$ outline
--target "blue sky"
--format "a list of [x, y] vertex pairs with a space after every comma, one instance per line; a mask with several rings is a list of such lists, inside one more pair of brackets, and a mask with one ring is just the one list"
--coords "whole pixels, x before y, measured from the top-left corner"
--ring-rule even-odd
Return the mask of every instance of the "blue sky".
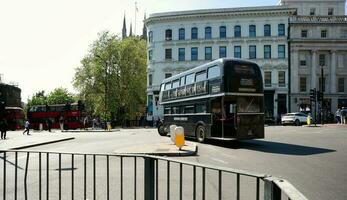
[[[126, 14], [128, 24], [132, 22], [134, 32], [135, 4], [135, 0], [42, 0], [12, 0], [10, 1], [0, 0], [0, 74], [3, 74], [6, 82], [16, 82], [22, 90], [22, 101], [26, 102], [28, 97], [40, 90], [50, 91], [57, 87], [63, 87], [68, 88], [71, 92], [75, 92], [71, 84], [74, 73], [74, 69], [80, 65], [80, 61], [88, 51], [89, 46], [97, 37], [97, 33], [105, 30], [109, 30], [120, 35], [124, 13]], [[253, 6], [273, 5], [277, 5], [278, 0], [164, 0], [137, 0], [138, 5], [137, 22], [137, 34], [141, 32], [143, 26], [142, 21], [145, 12], [149, 13], [170, 11], [187, 10], [210, 8], [219, 8]]]

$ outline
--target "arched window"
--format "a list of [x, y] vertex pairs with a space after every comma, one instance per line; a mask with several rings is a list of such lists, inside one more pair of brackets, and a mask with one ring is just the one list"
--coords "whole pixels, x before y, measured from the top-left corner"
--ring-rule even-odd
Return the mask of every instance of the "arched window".
[[250, 25], [249, 28], [249, 37], [256, 37], [256, 26], [254, 25]]
[[241, 26], [237, 25], [234, 27], [234, 37], [241, 37]]
[[171, 41], [172, 39], [172, 30], [171, 29], [167, 29], [165, 32], [165, 40], [167, 41]]
[[226, 38], [226, 27], [224, 26], [220, 26], [219, 30], [220, 32], [220, 38]]
[[198, 39], [198, 28], [197, 27], [193, 27], [191, 30], [191, 39]]
[[185, 40], [185, 29], [184, 28], [180, 28], [179, 31], [179, 40]]
[[266, 37], [271, 36], [271, 25], [267, 24], [265, 25], [264, 26], [264, 36]]
[[211, 27], [206, 27], [205, 30], [205, 39], [211, 39], [212, 37], [212, 31]]

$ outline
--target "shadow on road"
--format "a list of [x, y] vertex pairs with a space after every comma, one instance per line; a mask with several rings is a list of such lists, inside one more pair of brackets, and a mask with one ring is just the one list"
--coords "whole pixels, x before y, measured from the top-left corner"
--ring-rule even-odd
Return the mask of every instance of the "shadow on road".
[[239, 149], [246, 149], [263, 152], [270, 153], [279, 154], [292, 155], [296, 155], [301, 156], [318, 154], [334, 152], [337, 150], [322, 148], [305, 146], [299, 145], [291, 144], [276, 142], [258, 140], [242, 141], [217, 141], [211, 140], [207, 142], [209, 144], [226, 148]]
[[[6, 162], [11, 165], [21, 170], [24, 170], [24, 168], [20, 167], [20, 166], [15, 164], [15, 163], [12, 162], [7, 159], [9, 156], [6, 155], [5, 159], [5, 163]], [[4, 160], [4, 156], [0, 156], [0, 160]]]

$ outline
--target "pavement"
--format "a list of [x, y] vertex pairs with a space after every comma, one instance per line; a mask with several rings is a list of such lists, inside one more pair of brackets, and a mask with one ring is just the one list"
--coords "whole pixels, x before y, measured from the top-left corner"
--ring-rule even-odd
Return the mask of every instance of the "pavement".
[[33, 147], [41, 145], [56, 143], [74, 139], [74, 137], [63, 134], [59, 131], [51, 132], [42, 131], [40, 132], [36, 131], [32, 131], [31, 130], [30, 135], [24, 135], [23, 136], [22, 131], [7, 131], [7, 136], [5, 140], [0, 140], [0, 151], [3, 150], [16, 150], [26, 148]]
[[194, 143], [190, 142], [186, 142], [184, 146], [181, 149], [181, 150], [172, 143], [168, 137], [168, 141], [166, 142], [157, 143], [138, 146], [135, 146], [118, 149], [114, 151], [114, 153], [119, 154], [144, 154], [148, 155], [167, 156], [191, 156], [196, 155], [197, 151], [197, 145]]

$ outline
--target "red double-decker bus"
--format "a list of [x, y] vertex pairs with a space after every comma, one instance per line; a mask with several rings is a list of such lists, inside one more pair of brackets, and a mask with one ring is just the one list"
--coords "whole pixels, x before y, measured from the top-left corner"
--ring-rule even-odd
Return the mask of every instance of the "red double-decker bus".
[[8, 130], [13, 130], [11, 131], [22, 129], [24, 128], [24, 121], [25, 117], [23, 109], [19, 107], [5, 107], [5, 111], [2, 116], [2, 117], [6, 119], [8, 126]]
[[62, 117], [64, 124], [64, 130], [73, 129], [84, 128], [83, 121], [85, 114], [84, 110], [83, 105], [76, 103], [72, 104], [67, 104], [45, 105], [39, 105], [31, 107], [28, 112], [28, 118], [32, 128], [38, 130], [36, 129], [40, 129], [40, 123], [43, 129], [48, 129], [48, 120], [51, 120], [52, 124], [51, 128], [55, 128], [60, 129], [60, 118]]

